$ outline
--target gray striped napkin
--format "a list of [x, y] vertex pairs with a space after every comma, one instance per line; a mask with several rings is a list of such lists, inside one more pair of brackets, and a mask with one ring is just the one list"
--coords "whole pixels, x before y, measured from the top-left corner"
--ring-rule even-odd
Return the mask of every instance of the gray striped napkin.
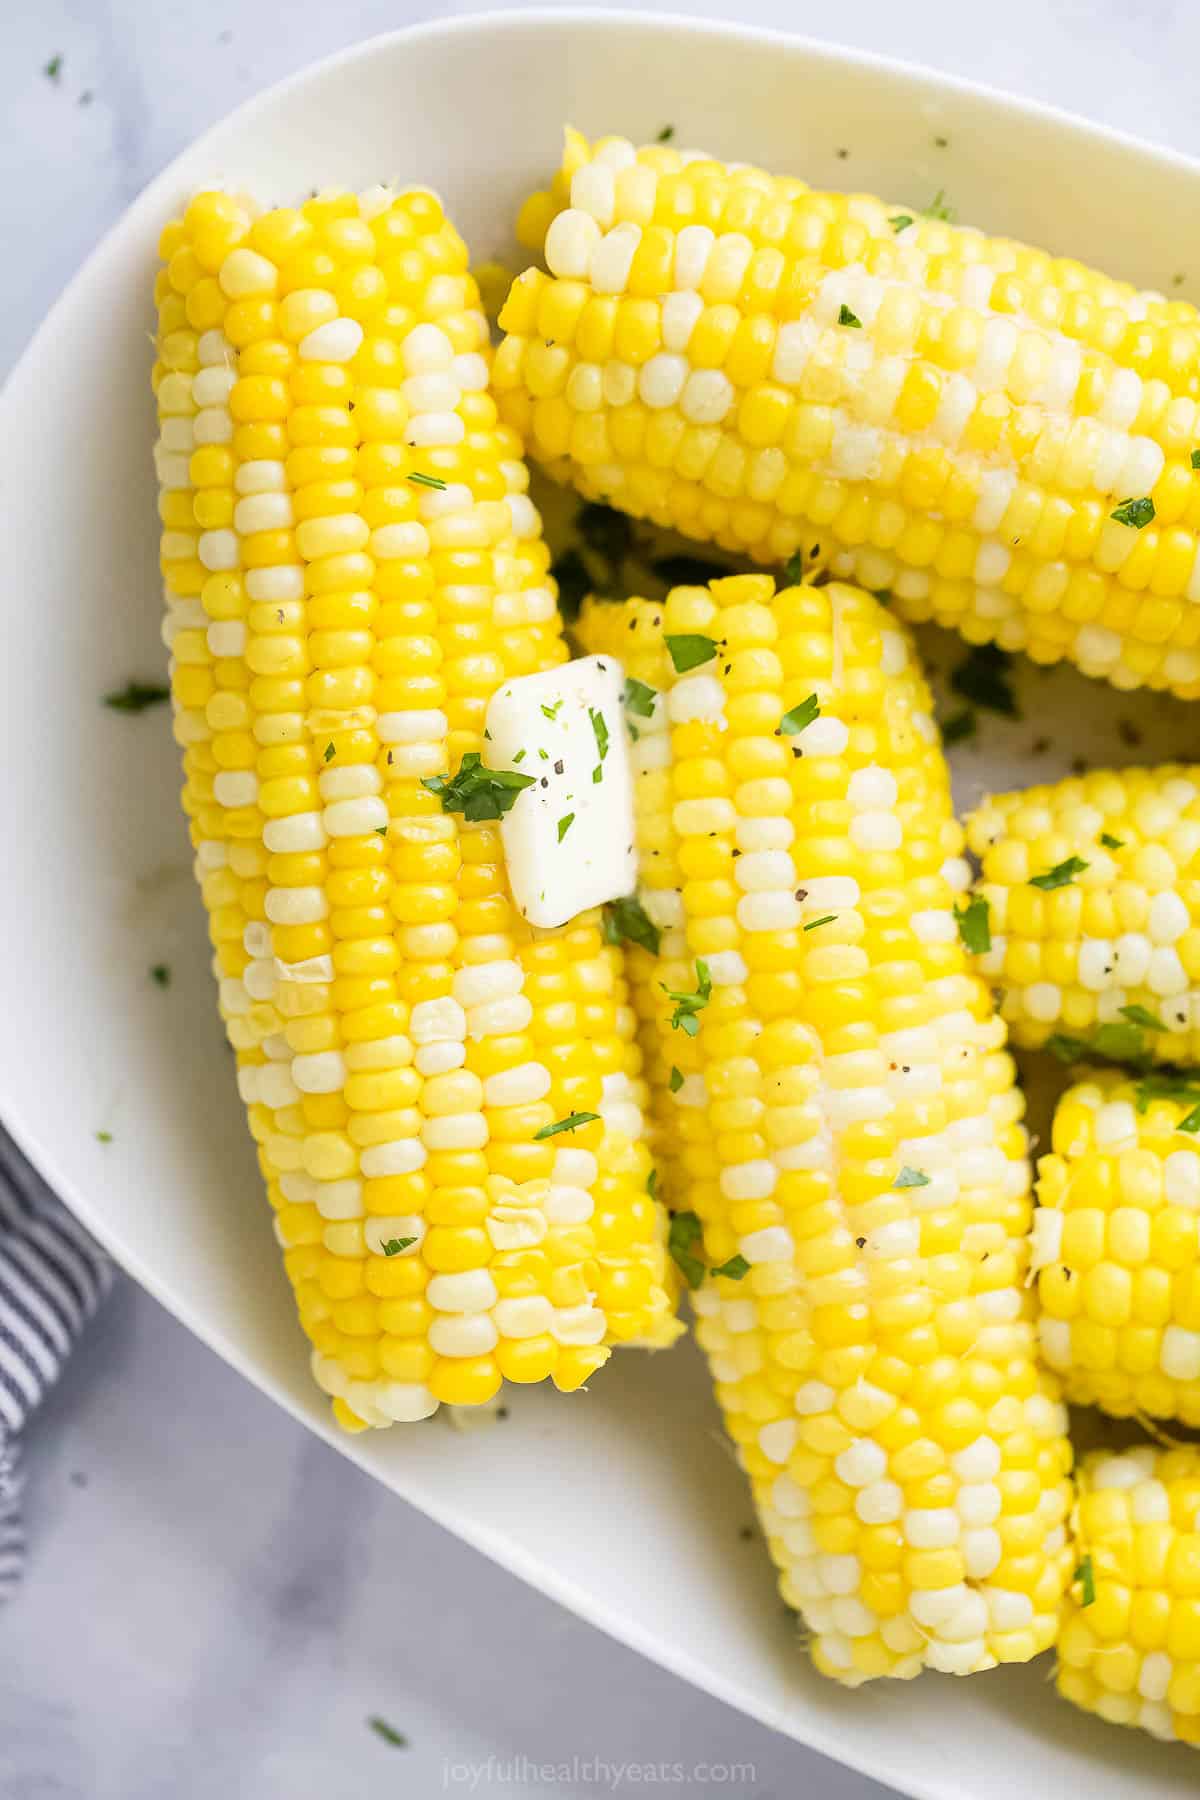
[[20, 1577], [26, 1544], [19, 1506], [21, 1479], [19, 1453], [19, 1433], [56, 1378], [79, 1333], [111, 1286], [113, 1266], [24, 1158], [0, 1124], [0, 1604], [7, 1598]]

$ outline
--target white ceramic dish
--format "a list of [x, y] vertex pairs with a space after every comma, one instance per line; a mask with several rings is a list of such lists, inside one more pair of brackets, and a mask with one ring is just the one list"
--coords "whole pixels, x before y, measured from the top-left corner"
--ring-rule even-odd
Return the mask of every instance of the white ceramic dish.
[[[517, 1573], [658, 1661], [783, 1731], [917, 1795], [976, 1800], [1085, 1786], [1094, 1800], [1191, 1795], [1197, 1775], [1188, 1755], [1088, 1720], [1054, 1698], [1045, 1664], [953, 1684], [940, 1677], [846, 1694], [812, 1674], [795, 1646], [759, 1546], [738, 1539], [750, 1510], [694, 1353], [622, 1356], [575, 1402], [522, 1392], [505, 1428], [464, 1439], [436, 1425], [347, 1440], [337, 1435], [308, 1376], [213, 1006], [203, 925], [176, 800], [179, 774], [164, 711], [130, 720], [97, 704], [104, 689], [161, 670], [147, 335], [155, 242], [163, 221], [195, 188], [224, 180], [282, 200], [318, 184], [398, 177], [437, 186], [480, 257], [506, 251], [517, 200], [555, 164], [562, 121], [646, 138], [671, 122], [681, 142], [919, 204], [945, 186], [964, 217], [1082, 256], [1149, 285], [1166, 285], [1181, 264], [1177, 222], [1197, 215], [1200, 169], [1185, 160], [975, 87], [815, 44], [662, 17], [553, 12], [460, 19], [403, 33], [335, 57], [247, 105], [190, 149], [144, 193], [57, 304], [0, 401], [0, 539], [7, 547], [6, 689], [0, 720], [0, 835], [8, 864], [0, 888], [0, 940], [6, 947], [0, 1027], [0, 1109], [19, 1140], [115, 1255], [192, 1329], [273, 1397], [393, 1489]], [[967, 786], [1055, 772], [1080, 750], [1130, 760], [1111, 733], [1118, 712], [1144, 727], [1143, 757], [1200, 748], [1192, 714], [1170, 704], [1126, 701], [1067, 675], [1035, 678], [1039, 721], [1062, 719], [1055, 750], [1022, 767], [1034, 726], [999, 727], [959, 768]], [[158, 960], [174, 968], [167, 993], [146, 978]]]

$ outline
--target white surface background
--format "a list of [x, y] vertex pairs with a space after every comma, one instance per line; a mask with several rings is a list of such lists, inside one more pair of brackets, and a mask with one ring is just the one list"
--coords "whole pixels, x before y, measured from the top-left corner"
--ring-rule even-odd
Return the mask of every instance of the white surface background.
[[[698, 1773], [664, 1791], [745, 1800], [880, 1800], [886, 1791], [770, 1734], [606, 1641], [391, 1498], [276, 1410], [124, 1281], [38, 1426], [31, 1447], [31, 1563], [26, 1588], [0, 1619], [0, 1798], [12, 1800], [205, 1800], [220, 1794], [262, 1800], [354, 1800], [459, 1793], [579, 1800], [614, 1791], [612, 1776], [587, 1764], [752, 1765], [736, 1782]], [[125, 204], [186, 141], [263, 85], [342, 45], [430, 14], [472, 10], [384, 0], [206, 0], [10, 0], [0, 11], [0, 235], [9, 267], [0, 297], [0, 371], [9, 368], [55, 294]], [[1192, 152], [1200, 152], [1193, 72], [1200, 57], [1200, 8], [1191, 0], [1006, 0], [995, 8], [953, 0], [862, 0], [841, 9], [811, 0], [738, 0], [738, 18], [841, 40], [1005, 86]], [[407, 1750], [390, 1749], [367, 1729], [368, 1715], [380, 1714], [411, 1739]], [[692, 0], [692, 11], [720, 17], [730, 0]], [[577, 1760], [572, 1778], [536, 1767]], [[1028, 1771], [1014, 1771], [1014, 1793], [1030, 1791]], [[43, 72], [55, 54], [63, 58], [57, 82]]]

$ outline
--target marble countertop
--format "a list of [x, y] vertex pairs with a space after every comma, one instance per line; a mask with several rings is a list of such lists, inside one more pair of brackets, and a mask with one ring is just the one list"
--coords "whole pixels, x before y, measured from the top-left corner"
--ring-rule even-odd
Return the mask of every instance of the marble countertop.
[[[687, 1795], [883, 1800], [886, 1791], [770, 1733], [638, 1658], [525, 1587], [376, 1486], [267, 1402], [124, 1279], [32, 1434], [28, 1504], [32, 1545], [26, 1586], [0, 1618], [0, 1800], [206, 1800], [218, 1794], [296, 1800], [472, 1793], [574, 1800], [633, 1788], [621, 1765], [683, 1761]], [[262, 86], [340, 46], [429, 14], [473, 10], [401, 0], [292, 0], [284, 15], [270, 0], [41, 0], [0, 9], [0, 226], [16, 274], [0, 297], [0, 372], [10, 367], [58, 290], [144, 182], [199, 131]], [[689, 0], [692, 13], [726, 13], [919, 61], [1044, 99], [1186, 151], [1200, 151], [1192, 72], [1200, 55], [1200, 8], [1186, 0], [1014, 0], [989, 10], [951, 0], [864, 0], [840, 10], [806, 0]], [[408, 1739], [400, 1748], [370, 1729], [375, 1716]]]

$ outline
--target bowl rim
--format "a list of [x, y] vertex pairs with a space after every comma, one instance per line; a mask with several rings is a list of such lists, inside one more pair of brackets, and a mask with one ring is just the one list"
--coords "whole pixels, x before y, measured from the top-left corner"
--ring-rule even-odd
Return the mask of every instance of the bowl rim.
[[[1200, 179], [1200, 158], [1148, 140], [1130, 131], [1097, 123], [1072, 110], [926, 64], [779, 28], [701, 17], [681, 11], [642, 13], [604, 6], [558, 7], [546, 4], [428, 19], [372, 35], [315, 59], [248, 96], [189, 141], [143, 186], [70, 277], [0, 384], [0, 418], [6, 403], [17, 398], [73, 300], [141, 228], [179, 183], [180, 166], [220, 135], [346, 65], [403, 47], [459, 39], [498, 40], [543, 26], [656, 37], [675, 31], [701, 38], [798, 52], [815, 65], [896, 78], [925, 87], [931, 95], [984, 103], [1016, 124], [1032, 121], [1068, 131], [1086, 143], [1126, 151], [1165, 170]], [[280, 1385], [234, 1340], [170, 1291], [118, 1229], [110, 1230], [81, 1185], [63, 1170], [53, 1146], [24, 1122], [13, 1099], [0, 1093], [0, 1121], [33, 1167], [127, 1273], [206, 1345], [301, 1424], [376, 1479], [386, 1478], [361, 1452], [360, 1440], [341, 1434], [330, 1420], [306, 1408], [299, 1392]], [[575, 1581], [480, 1522], [433, 1512], [436, 1521], [526, 1583], [681, 1679], [742, 1712], [748, 1711], [740, 1689], [679, 1646], [659, 1641], [634, 1618], [580, 1590]], [[781, 1709], [769, 1702], [750, 1716], [845, 1767], [891, 1786], [897, 1773], [847, 1726], [807, 1719], [802, 1739], [791, 1731]], [[944, 1776], [904, 1777], [917, 1800], [958, 1800], [961, 1792], [952, 1770]], [[408, 1503], [430, 1513], [421, 1500], [407, 1496]]]

